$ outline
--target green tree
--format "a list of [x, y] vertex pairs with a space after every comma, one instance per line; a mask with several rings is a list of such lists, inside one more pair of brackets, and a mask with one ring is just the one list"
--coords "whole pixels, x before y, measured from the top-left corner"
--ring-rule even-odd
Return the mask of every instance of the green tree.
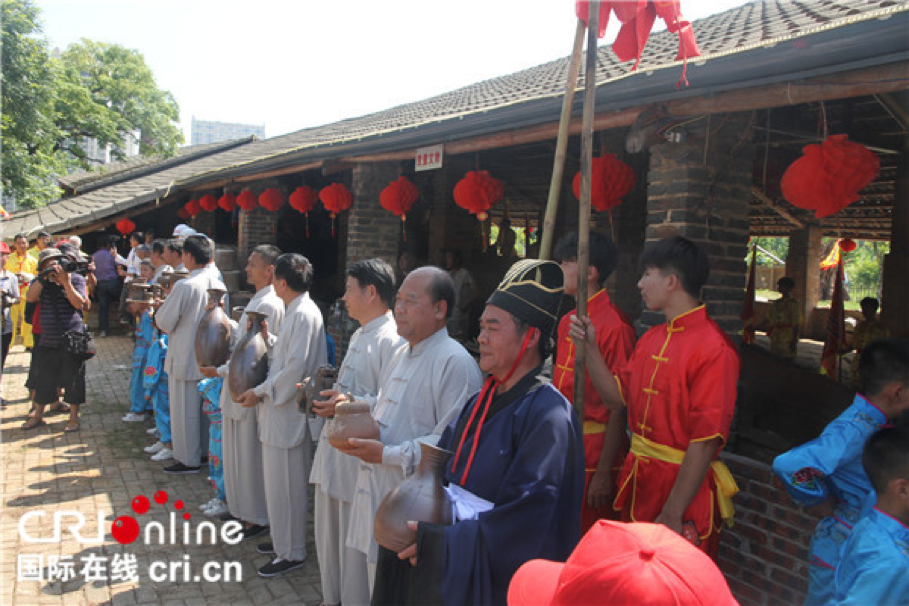
[[72, 45], [57, 58], [50, 53], [39, 23], [39, 11], [30, 0], [0, 0], [2, 4], [2, 35], [3, 105], [2, 126], [3, 148], [2, 182], [5, 193], [15, 196], [20, 206], [34, 207], [56, 199], [60, 195], [54, 179], [77, 167], [93, 168], [79, 145], [85, 137], [97, 140], [101, 146], [111, 144], [112, 156], [118, 160], [124, 158], [123, 143], [125, 138], [138, 137], [140, 155], [172, 155], [183, 139], [177, 124], [179, 117], [178, 105], [171, 94], [158, 88], [150, 69], [139, 52], [121, 46], [84, 39]]

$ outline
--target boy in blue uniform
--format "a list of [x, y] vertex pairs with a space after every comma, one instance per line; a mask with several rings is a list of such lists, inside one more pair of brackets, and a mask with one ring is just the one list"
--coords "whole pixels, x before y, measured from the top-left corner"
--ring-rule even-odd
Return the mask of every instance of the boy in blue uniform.
[[809, 587], [806, 604], [819, 605], [836, 603], [834, 578], [841, 550], [852, 529], [872, 505], [872, 485], [862, 466], [861, 453], [867, 438], [909, 408], [909, 339], [887, 339], [874, 342], [866, 348], [861, 357], [859, 368], [862, 389], [850, 407], [826, 427], [819, 437], [777, 457], [773, 463], [773, 470], [797, 503], [810, 507], [827, 504], [827, 514], [816, 527], [809, 550]]
[[900, 426], [885, 428], [870, 437], [865, 447], [862, 462], [877, 495], [877, 504], [854, 528], [844, 546], [836, 573], [836, 604], [874, 604], [880, 606], [909, 603], [909, 416], [904, 414]]
[[222, 454], [222, 432], [221, 391], [223, 387], [223, 377], [203, 378], [199, 383], [199, 388], [203, 401], [203, 413], [209, 418], [209, 435], [208, 452], [209, 478], [215, 491], [215, 496], [202, 506], [203, 513], [210, 517], [217, 517], [229, 512], [226, 500]]
[[168, 334], [159, 334], [149, 349], [146, 365], [143, 375], [143, 384], [146, 399], [151, 402], [155, 413], [156, 426], [153, 433], [159, 435], [159, 441], [143, 450], [147, 453], [153, 455], [151, 459], [157, 461], [169, 460], [173, 458], [170, 427], [170, 412], [168, 376], [163, 367], [168, 347]]
[[149, 348], [155, 336], [152, 315], [152, 311], [148, 302], [141, 300], [126, 299], [128, 310], [135, 316], [135, 342], [132, 360], [132, 371], [129, 391], [130, 411], [121, 419], [125, 422], [140, 422], [146, 420], [146, 412], [151, 410], [150, 402], [146, 400], [143, 384], [143, 375], [146, 365], [146, 360]]

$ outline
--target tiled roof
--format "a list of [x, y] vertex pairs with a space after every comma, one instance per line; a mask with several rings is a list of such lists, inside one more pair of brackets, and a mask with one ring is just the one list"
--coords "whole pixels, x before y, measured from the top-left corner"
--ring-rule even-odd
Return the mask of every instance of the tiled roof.
[[[523, 109], [542, 102], [556, 103], [563, 92], [568, 65], [568, 57], [435, 96], [367, 115], [251, 143], [173, 167], [163, 162], [160, 171], [151, 175], [145, 166], [137, 178], [51, 204], [39, 210], [19, 212], [4, 226], [4, 238], [18, 231], [34, 232], [42, 228], [52, 231], [70, 229], [166, 195], [184, 186], [244, 174], [254, 174], [282, 162], [288, 164], [307, 159], [326, 159], [360, 153], [368, 146], [372, 151], [387, 149], [397, 137], [399, 148], [413, 148], [413, 140], [403, 141], [407, 135], [431, 131], [438, 142], [466, 136], [466, 123], [490, 133], [523, 125], [513, 117]], [[753, 51], [773, 47], [797, 37], [816, 34], [862, 22], [872, 23], [909, 11], [908, 3], [889, 0], [756, 0], [742, 6], [693, 22], [701, 56], [691, 63], [698, 66]], [[626, 80], [643, 88], [650, 73], [670, 69], [681, 76], [681, 63], [674, 60], [678, 44], [675, 35], [665, 31], [651, 35], [637, 72], [630, 72], [632, 62], [620, 63], [608, 46], [598, 48], [598, 89], [608, 91], [621, 89], [609, 85]], [[625, 88], [625, 106], [654, 102], [654, 97], [639, 99], [635, 88]], [[693, 85], [683, 93], [696, 96], [700, 91], [695, 67], [688, 73]], [[538, 123], [558, 120], [558, 111], [547, 112], [544, 117], [527, 118]], [[876, 38], [872, 36], [862, 42], [870, 55], [874, 53]], [[765, 68], [788, 73], [786, 64]], [[672, 85], [659, 95], [676, 95]], [[742, 55], [741, 66], [750, 64]], [[499, 115], [498, 121], [483, 118]]]

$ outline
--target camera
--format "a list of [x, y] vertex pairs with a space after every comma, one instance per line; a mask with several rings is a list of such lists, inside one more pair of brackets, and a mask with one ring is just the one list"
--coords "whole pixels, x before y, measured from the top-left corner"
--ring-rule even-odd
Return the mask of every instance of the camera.
[[77, 273], [81, 275], [84, 275], [88, 273], [89, 265], [89, 261], [79, 258], [75, 258], [68, 254], [58, 261], [64, 271], [68, 273]]

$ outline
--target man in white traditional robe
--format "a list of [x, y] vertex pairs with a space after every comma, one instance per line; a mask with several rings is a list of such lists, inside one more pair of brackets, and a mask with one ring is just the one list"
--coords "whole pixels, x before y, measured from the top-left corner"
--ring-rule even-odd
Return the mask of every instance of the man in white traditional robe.
[[207, 290], [212, 288], [225, 289], [225, 285], [203, 269], [210, 260], [211, 249], [205, 236], [191, 236], [186, 239], [183, 246], [182, 261], [190, 273], [187, 278], [176, 283], [171, 292], [159, 307], [154, 317], [156, 325], [169, 336], [169, 345], [163, 369], [168, 373], [168, 383], [170, 394], [172, 436], [175, 464], [164, 469], [165, 473], [176, 474], [197, 473], [208, 448], [208, 424], [203, 422], [198, 382], [202, 377], [195, 357], [195, 337], [198, 324], [206, 310], [209, 299]]
[[326, 439], [338, 394], [352, 395], [354, 399], [375, 403], [380, 378], [404, 342], [398, 332], [390, 307], [394, 304], [395, 280], [393, 267], [379, 258], [356, 261], [348, 268], [344, 300], [349, 315], [360, 323], [361, 327], [352, 335], [344, 360], [339, 370], [335, 389], [321, 393], [329, 399], [313, 403], [316, 414], [328, 419], [319, 439], [310, 480], [317, 487], [314, 495], [315, 521], [314, 525], [322, 588], [322, 602], [328, 606], [339, 605], [356, 606], [369, 604], [370, 594], [365, 553], [346, 546], [352, 504], [360, 461], [333, 448]]
[[259, 576], [270, 577], [301, 567], [306, 556], [305, 542], [308, 511], [307, 497], [311, 446], [308, 416], [298, 410], [298, 383], [315, 373], [319, 366], [327, 363], [327, 345], [321, 312], [308, 294], [313, 274], [311, 265], [306, 258], [298, 254], [283, 254], [276, 260], [273, 283], [275, 292], [287, 307], [277, 338], [269, 338], [272, 347], [268, 377], [262, 384], [244, 393], [238, 401], [243, 407], [256, 407], [262, 451], [267, 512], [273, 541], [259, 546], [260, 553], [273, 552], [274, 560], [258, 569]]
[[154, 268], [154, 273], [152, 277], [149, 281], [149, 284], [157, 284], [163, 272], [171, 269], [171, 265], [167, 264], [164, 258], [165, 251], [167, 250], [167, 240], [159, 239], [152, 242], [150, 259]]
[[444, 430], [456, 416], [467, 397], [479, 391], [482, 383], [481, 373], [475, 361], [465, 349], [448, 335], [446, 324], [455, 300], [454, 286], [448, 273], [436, 267], [417, 268], [408, 274], [397, 293], [395, 312], [398, 332], [408, 343], [396, 353], [383, 378], [373, 413], [380, 426], [380, 440], [351, 439], [343, 452], [361, 458], [346, 544], [366, 555], [371, 593], [374, 586], [378, 547], [374, 537], [374, 520], [377, 508], [382, 499], [415, 471], [420, 458], [420, 441], [435, 445]]
[[[242, 533], [244, 541], [267, 532], [268, 520], [263, 472], [262, 448], [255, 409], [245, 407], [233, 401], [228, 386], [230, 361], [218, 368], [210, 367], [199, 368], [205, 377], [221, 376], [224, 380], [220, 402], [222, 414], [222, 456], [227, 504], [231, 515], [245, 523]], [[285, 304], [275, 293], [272, 284], [275, 263], [281, 251], [273, 245], [259, 245], [250, 253], [245, 271], [247, 280], [256, 290], [255, 295], [249, 301], [239, 322], [231, 321], [231, 349], [233, 350], [247, 332], [248, 312], [255, 311], [266, 315], [266, 321], [271, 330], [279, 332], [284, 315]]]

